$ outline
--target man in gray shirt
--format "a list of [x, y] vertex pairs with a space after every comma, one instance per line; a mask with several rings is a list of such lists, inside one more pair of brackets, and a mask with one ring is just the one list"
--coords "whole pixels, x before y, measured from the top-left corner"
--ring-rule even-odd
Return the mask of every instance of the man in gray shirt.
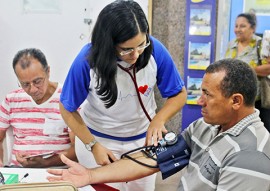
[[[259, 112], [254, 107], [257, 88], [256, 84], [257, 78], [252, 68], [242, 61], [234, 59], [223, 59], [212, 64], [206, 69], [201, 88], [202, 94], [197, 103], [202, 107], [201, 112], [203, 117], [190, 124], [178, 137], [178, 142], [164, 146], [153, 147], [144, 152], [137, 152], [109, 165], [94, 169], [87, 169], [63, 156], [60, 157], [70, 168], [65, 170], [53, 169], [47, 171], [55, 176], [48, 177], [49, 181], [53, 181], [64, 180], [73, 182], [76, 186], [80, 187], [89, 184], [109, 182], [122, 182], [136, 179], [161, 171], [164, 179], [185, 167], [186, 170], [181, 179], [178, 191], [187, 190], [192, 191], [205, 190], [209, 191], [216, 190], [255, 190], [266, 191], [270, 190], [270, 137], [259, 117]], [[156, 156], [152, 157], [153, 151]]]

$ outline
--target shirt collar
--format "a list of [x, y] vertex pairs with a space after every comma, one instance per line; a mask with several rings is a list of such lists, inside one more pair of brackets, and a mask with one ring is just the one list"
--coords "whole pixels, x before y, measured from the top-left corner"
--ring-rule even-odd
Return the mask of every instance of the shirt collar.
[[227, 133], [230, 134], [234, 136], [237, 136], [252, 123], [255, 122], [253, 121], [259, 119], [259, 112], [256, 108], [255, 111], [255, 112], [247, 116], [240, 121], [235, 125], [223, 133]]
[[[250, 47], [255, 47], [256, 45], [257, 40], [258, 36], [257, 37], [254, 33], [252, 36], [252, 38], [249, 44]], [[232, 43], [232, 48], [237, 48], [238, 43], [238, 39], [235, 39], [233, 45]]]

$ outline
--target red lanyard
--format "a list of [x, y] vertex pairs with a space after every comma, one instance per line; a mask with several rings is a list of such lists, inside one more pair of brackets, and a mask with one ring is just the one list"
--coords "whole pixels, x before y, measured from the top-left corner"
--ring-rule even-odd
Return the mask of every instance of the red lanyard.
[[[148, 113], [145, 108], [141, 98], [140, 93], [138, 89], [138, 87], [136, 79], [136, 71], [135, 73], [136, 69], [135, 64], [134, 64], [130, 67], [129, 68], [125, 68], [119, 64], [117, 65], [124, 71], [128, 73], [132, 80], [134, 84], [135, 88], [138, 98], [140, 105], [149, 121], [151, 122], [151, 119]], [[133, 76], [130, 72], [131, 68], [133, 72]]]

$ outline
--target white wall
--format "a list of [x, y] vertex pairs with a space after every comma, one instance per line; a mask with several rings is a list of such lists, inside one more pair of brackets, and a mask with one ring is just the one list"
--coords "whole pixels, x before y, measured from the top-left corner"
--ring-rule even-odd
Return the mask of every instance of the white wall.
[[230, 18], [231, 0], [228, 0], [224, 1], [218, 1], [218, 17], [217, 26], [216, 49], [216, 53], [215, 60], [219, 60], [223, 58], [224, 58], [227, 47], [227, 46], [229, 39], [229, 32]]
[[[93, 25], [101, 9], [107, 4], [114, 0], [51, 0], [60, 2], [60, 11], [56, 13], [36, 12], [23, 12], [24, 2], [30, 2], [30, 0], [0, 0], [0, 83], [0, 101], [2, 101], [7, 93], [18, 87], [17, 80], [12, 68], [12, 60], [15, 54], [21, 49], [34, 47], [42, 50], [46, 56], [48, 62], [51, 67], [51, 80], [63, 83], [69, 68], [73, 60], [83, 45], [89, 41], [89, 39]], [[137, 0], [147, 15], [148, 11], [148, 0]], [[84, 18], [89, 18], [93, 20], [92, 24], [90, 26], [84, 23]], [[49, 2], [45, 0], [40, 0], [38, 1]]]

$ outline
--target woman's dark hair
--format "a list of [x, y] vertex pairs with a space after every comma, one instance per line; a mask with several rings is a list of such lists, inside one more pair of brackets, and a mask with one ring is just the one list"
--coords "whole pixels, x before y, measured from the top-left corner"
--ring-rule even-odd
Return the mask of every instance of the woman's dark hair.
[[16, 74], [15, 68], [17, 64], [20, 64], [21, 68], [24, 69], [28, 68], [29, 67], [31, 63], [31, 59], [37, 59], [41, 64], [44, 70], [45, 70], [48, 68], [48, 64], [45, 56], [41, 50], [33, 48], [28, 48], [30, 49], [25, 49], [18, 51], [14, 58], [13, 59], [13, 69]]
[[238, 15], [237, 18], [242, 17], [246, 18], [248, 22], [255, 31], [257, 24], [257, 22], [256, 15], [253, 13], [242, 13]]
[[255, 100], [257, 93], [257, 77], [253, 69], [246, 63], [240, 60], [236, 59], [231, 59], [227, 58], [229, 59], [225, 59], [217, 61], [212, 64], [209, 65], [205, 72], [206, 73], [215, 73], [221, 71], [225, 71], [225, 75], [223, 79], [220, 84], [220, 88], [223, 96], [227, 98], [236, 93], [242, 94], [244, 98], [244, 102], [246, 106], [254, 106]]
[[[91, 40], [92, 48], [89, 54], [89, 61], [91, 69], [93, 69], [97, 75], [97, 85], [95, 88], [100, 98], [104, 103], [107, 108], [111, 107], [116, 101], [118, 92], [116, 83], [117, 63], [116, 46], [134, 37], [140, 33], [149, 34], [149, 26], [145, 15], [139, 4], [131, 0], [117, 0], [105, 7], [100, 13], [94, 26]], [[146, 66], [150, 58], [152, 51], [152, 45], [150, 44], [139, 57], [135, 64], [136, 67], [136, 71], [138, 71]]]

